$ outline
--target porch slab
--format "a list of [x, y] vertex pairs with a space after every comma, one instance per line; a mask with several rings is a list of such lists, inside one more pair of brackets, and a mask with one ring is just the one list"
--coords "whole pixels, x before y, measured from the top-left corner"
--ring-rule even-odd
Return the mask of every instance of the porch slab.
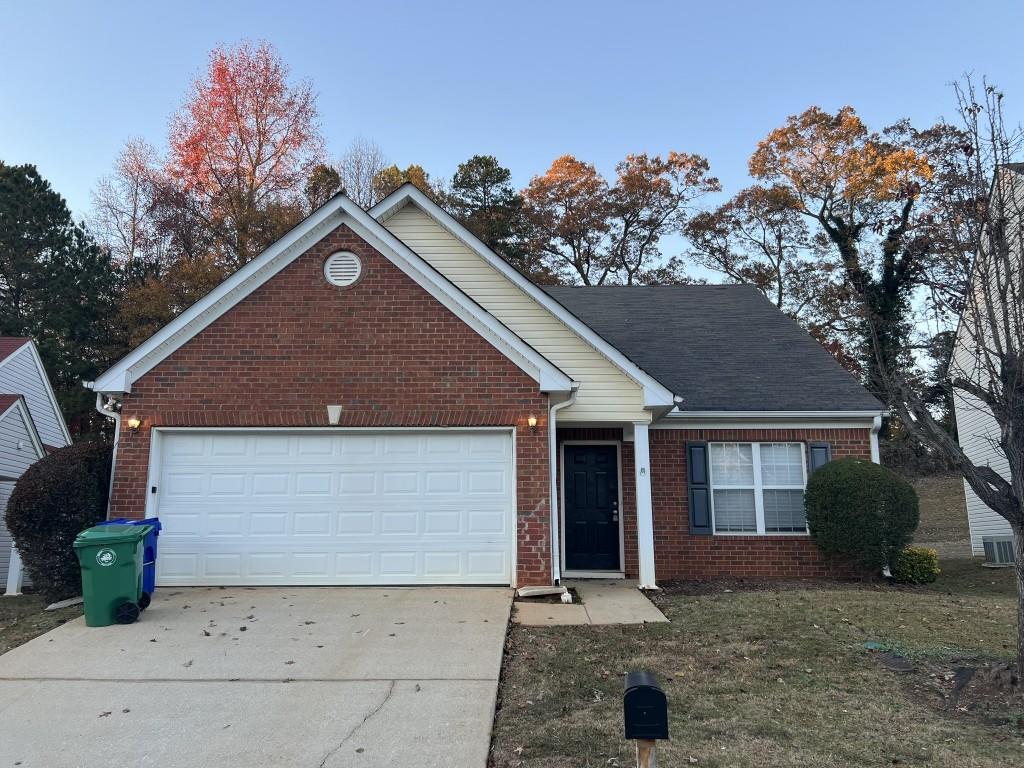
[[557, 626], [661, 623], [669, 621], [664, 615], [637, 587], [637, 582], [621, 580], [582, 580], [564, 582], [564, 586], [574, 589], [583, 602], [571, 604], [515, 602], [513, 613], [513, 622], [526, 626]]
[[582, 580], [564, 584], [578, 592], [592, 624], [636, 624], [669, 622], [663, 613], [639, 590], [635, 581], [619, 580]]
[[591, 623], [590, 619], [584, 606], [580, 604], [571, 604], [532, 602], [515, 602], [513, 606], [513, 621], [524, 626], [555, 626], [586, 625]]

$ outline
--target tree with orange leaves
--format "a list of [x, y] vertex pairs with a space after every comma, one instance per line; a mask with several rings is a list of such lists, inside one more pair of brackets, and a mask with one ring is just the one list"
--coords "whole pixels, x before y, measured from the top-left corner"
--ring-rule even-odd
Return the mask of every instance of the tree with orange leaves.
[[198, 213], [214, 237], [220, 259], [228, 269], [243, 265], [285, 232], [304, 214], [303, 193], [306, 182], [323, 155], [323, 142], [319, 132], [314, 92], [308, 82], [291, 83], [287, 67], [270, 43], [243, 44], [233, 48], [219, 47], [211, 52], [206, 73], [194, 80], [190, 96], [171, 121], [167, 175], [195, 203]]
[[814, 106], [791, 118], [761, 141], [748, 163], [751, 175], [783, 192], [789, 208], [817, 225], [817, 238], [834, 250], [842, 267], [846, 284], [860, 301], [862, 352], [866, 360], [868, 384], [874, 392], [885, 397], [884, 372], [909, 367], [910, 301], [929, 252], [930, 238], [921, 237], [920, 203], [934, 174], [926, 152], [926, 134], [914, 131], [907, 123], [899, 123], [880, 133], [869, 131], [851, 107], [844, 107], [833, 114]]
[[710, 175], [707, 160], [698, 155], [671, 152], [665, 157], [634, 154], [617, 164], [615, 184], [609, 184], [592, 165], [569, 155], [558, 157], [544, 174], [534, 177], [522, 194], [524, 217], [530, 233], [529, 246], [543, 257], [551, 273], [592, 286], [615, 282], [634, 284], [678, 281], [680, 276], [678, 260], [663, 260], [659, 245], [662, 236], [681, 231], [689, 215], [691, 204], [706, 193], [720, 189], [718, 180]]

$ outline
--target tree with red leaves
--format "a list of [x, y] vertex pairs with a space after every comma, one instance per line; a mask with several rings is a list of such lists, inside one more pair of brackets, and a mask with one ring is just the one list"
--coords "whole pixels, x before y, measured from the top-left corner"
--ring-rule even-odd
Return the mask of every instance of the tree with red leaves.
[[197, 213], [209, 229], [225, 268], [242, 266], [293, 226], [304, 214], [303, 191], [311, 173], [323, 157], [323, 141], [319, 132], [315, 95], [309, 82], [290, 83], [288, 68], [270, 43], [244, 43], [236, 47], [219, 47], [211, 51], [207, 73], [195, 79], [188, 99], [171, 121], [167, 170], [170, 180], [195, 203]]

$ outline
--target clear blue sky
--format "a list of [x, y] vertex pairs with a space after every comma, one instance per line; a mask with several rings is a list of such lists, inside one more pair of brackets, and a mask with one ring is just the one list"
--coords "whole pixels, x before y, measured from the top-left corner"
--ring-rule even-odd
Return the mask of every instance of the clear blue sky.
[[432, 173], [450, 176], [458, 163], [475, 153], [494, 153], [522, 186], [561, 153], [572, 153], [608, 172], [626, 152], [679, 150], [705, 154], [730, 192], [746, 184], [746, 161], [760, 136], [813, 103], [831, 109], [851, 103], [874, 128], [906, 116], [923, 125], [953, 113], [949, 83], [967, 71], [990, 76], [1006, 93], [1011, 118], [1024, 117], [1024, 57], [1020, 56], [1023, 2], [680, 2], [655, 3], [554, 0], [495, 4], [483, 2], [377, 3], [251, 2], [37, 2], [0, 0], [0, 159], [10, 163], [34, 162], [80, 216], [88, 212], [90, 191], [128, 137], [141, 136], [162, 148], [168, 119], [215, 44], [266, 38], [277, 46], [295, 76], [313, 81], [329, 150], [336, 156], [358, 135], [374, 139], [399, 164], [418, 162]]

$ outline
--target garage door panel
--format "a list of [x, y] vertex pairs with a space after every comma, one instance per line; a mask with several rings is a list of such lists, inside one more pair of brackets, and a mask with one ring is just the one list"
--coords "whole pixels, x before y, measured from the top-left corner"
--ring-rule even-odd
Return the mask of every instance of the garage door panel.
[[159, 577], [164, 584], [324, 584], [511, 583], [514, 546], [514, 516], [511, 436], [507, 433], [342, 433], [330, 435], [211, 432], [205, 433], [167, 433], [163, 438], [158, 512], [163, 524]]
[[199, 554], [166, 553], [166, 559], [161, 568], [161, 583], [168, 585], [188, 585], [201, 582], [209, 585], [258, 584], [358, 585], [363, 584], [457, 584], [468, 570], [488, 583], [504, 583], [511, 563], [507, 552], [499, 550], [480, 550], [462, 551], [449, 548], [431, 551], [388, 548], [377, 552], [356, 552], [292, 551], [252, 553], [210, 552]]

